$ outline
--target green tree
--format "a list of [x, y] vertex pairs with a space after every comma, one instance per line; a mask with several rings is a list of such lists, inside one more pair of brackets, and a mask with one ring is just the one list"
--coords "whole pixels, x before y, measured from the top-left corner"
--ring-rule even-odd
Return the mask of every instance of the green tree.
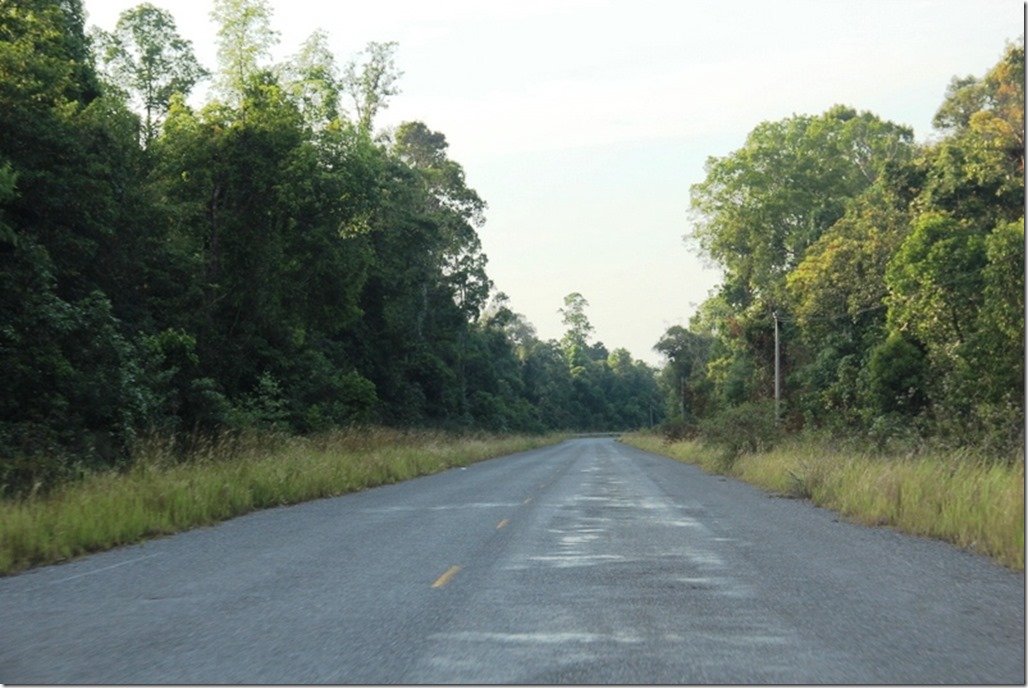
[[354, 106], [356, 123], [362, 131], [371, 132], [374, 119], [379, 111], [388, 107], [388, 99], [400, 93], [397, 83], [403, 73], [396, 68], [394, 54], [398, 44], [392, 41], [387, 43], [369, 42], [363, 51], [346, 65], [343, 75], [343, 89], [351, 98]]
[[535, 340], [529, 344], [524, 354], [523, 367], [523, 378], [525, 382], [525, 395], [529, 402], [537, 409], [541, 421], [547, 429], [571, 429], [576, 427], [578, 420], [572, 408], [572, 380], [559, 344], [555, 341], [545, 341]]
[[707, 413], [710, 405], [707, 377], [707, 365], [710, 355], [713, 337], [696, 333], [677, 325], [669, 328], [653, 348], [668, 360], [661, 377], [666, 403], [666, 413], [671, 420], [688, 424]]
[[746, 307], [754, 298], [776, 304], [783, 303], [784, 276], [801, 261], [807, 248], [844, 214], [847, 201], [857, 196], [877, 179], [886, 166], [911, 157], [912, 130], [881, 120], [872, 114], [838, 106], [819, 116], [796, 116], [777, 122], [763, 122], [748, 136], [744, 147], [726, 157], [707, 160], [705, 181], [692, 186], [692, 209], [695, 220], [692, 236], [702, 250], [726, 269], [726, 280], [740, 285], [741, 306]]
[[436, 223], [440, 231], [441, 244], [439, 251], [443, 272], [454, 293], [458, 305], [470, 321], [477, 318], [487, 299], [492, 285], [485, 271], [487, 260], [481, 249], [481, 241], [475, 229], [484, 225], [484, 214], [487, 206], [474, 189], [467, 187], [462, 166], [446, 157], [447, 142], [444, 135], [430, 130], [422, 122], [410, 122], [400, 125], [396, 132], [393, 152], [416, 172], [423, 186], [425, 201], [424, 213]]
[[[445, 136], [416, 121], [399, 126], [388, 149], [381, 150], [379, 183], [383, 201], [369, 219], [369, 241], [373, 258], [360, 301], [364, 316], [359, 357], [379, 391], [387, 416], [405, 422], [443, 422], [450, 418], [466, 425], [474, 420], [475, 371], [470, 370], [482, 334], [473, 327], [486, 303], [491, 285], [485, 270], [485, 259], [475, 227], [483, 222], [485, 204], [466, 183], [462, 167], [447, 158]], [[482, 410], [490, 404], [479, 398], [479, 414], [496, 415]], [[356, 134], [368, 140], [368, 132], [357, 125]], [[488, 384], [482, 394], [495, 394]]]
[[142, 141], [146, 147], [156, 137], [160, 125], [170, 106], [172, 96], [176, 94], [188, 95], [194, 86], [209, 74], [195, 58], [191, 42], [182, 38], [177, 31], [173, 16], [167, 11], [145, 3], [121, 13], [113, 33], [99, 32], [97, 36], [99, 44], [98, 57], [104, 66], [110, 82], [131, 96], [143, 112]]
[[531, 328], [520, 315], [510, 310], [508, 298], [501, 293], [496, 295], [470, 332], [467, 361], [467, 387], [470, 414], [475, 425], [498, 431], [538, 432], [545, 428], [538, 410], [528, 399], [524, 374], [526, 348], [536, 341]]
[[[101, 94], [101, 87], [92, 62], [89, 41], [85, 34], [85, 15], [81, 0], [9, 0], [0, 7], [0, 38], [3, 42], [4, 86], [9, 93], [19, 91], [24, 94], [37, 90], [46, 91], [48, 95], [35, 101], [36, 105], [52, 102], [54, 96], [66, 102], [76, 101], [89, 103]], [[31, 101], [20, 104], [28, 105]]]
[[912, 207], [917, 215], [913, 231], [890, 264], [889, 322], [893, 329], [908, 331], [924, 349], [930, 373], [925, 388], [939, 430], [952, 433], [962, 441], [974, 438], [989, 442], [998, 439], [997, 448], [1005, 450], [1023, 441], [1023, 434], [1010, 434], [1009, 427], [1023, 424], [1024, 402], [1023, 238], [1024, 194], [1024, 40], [1008, 45], [998, 63], [981, 79], [968, 78], [951, 88], [936, 120], [948, 135], [930, 148], [917, 162], [924, 181]]
[[[363, 368], [379, 390], [387, 418], [395, 422], [414, 423], [462, 417], [466, 412], [461, 370], [462, 353], [470, 323], [444, 270], [448, 241], [443, 223], [451, 218], [434, 210], [422, 170], [415, 169], [396, 156], [382, 151], [379, 182], [382, 200], [371, 217], [368, 237], [372, 258], [360, 302], [363, 317], [358, 358], [366, 362]], [[359, 136], [366, 137], [368, 133], [358, 129]]]
[[[707, 374], [717, 390], [716, 397], [731, 404], [770, 397], [773, 387], [775, 313], [788, 330], [793, 322], [787, 278], [798, 269], [820, 238], [845, 215], [848, 205], [895, 168], [903, 165], [913, 154], [911, 129], [884, 121], [869, 113], [838, 106], [819, 116], [795, 116], [781, 121], [763, 123], [751, 132], [743, 148], [727, 156], [708, 160], [705, 180], [691, 188], [694, 230], [690, 238], [725, 271], [724, 282], [711, 313], [719, 313], [712, 329], [722, 344], [713, 348]], [[781, 332], [783, 377], [787, 382], [806, 356], [789, 331]]]
[[564, 308], [558, 310], [562, 317], [562, 322], [567, 329], [561, 340], [561, 346], [564, 352], [564, 356], [570, 369], [580, 368], [588, 363], [588, 341], [594, 330], [585, 312], [589, 304], [587, 300], [579, 292], [572, 292], [564, 297]]
[[279, 41], [279, 33], [271, 28], [272, 11], [266, 0], [214, 0], [211, 17], [218, 27], [218, 58], [220, 66], [220, 73], [216, 84], [220, 92], [235, 106], [243, 102], [246, 91], [262, 70], [262, 61], [270, 58], [271, 50]]
[[984, 293], [983, 270], [986, 264], [985, 236], [973, 227], [942, 214], [923, 214], [916, 220], [912, 231], [893, 258], [888, 273], [890, 317], [893, 328], [910, 332], [931, 349], [941, 352], [966, 342], [978, 311], [982, 307]]
[[316, 129], [323, 127], [339, 118], [341, 114], [340, 101], [342, 82], [335, 62], [335, 58], [328, 46], [328, 34], [322, 30], [317, 30], [302, 44], [299, 51], [285, 67], [287, 88], [296, 101], [309, 127]]
[[809, 247], [803, 260], [787, 277], [787, 287], [799, 334], [808, 353], [793, 380], [799, 385], [799, 403], [807, 420], [817, 424], [830, 423], [844, 427], [866, 422], [862, 379], [870, 353], [886, 336], [886, 310], [883, 301], [888, 292], [885, 276], [889, 263], [908, 233], [909, 214], [903, 201], [892, 189], [894, 182], [881, 180], [852, 202], [843, 217]]
[[643, 361], [633, 359], [629, 351], [621, 347], [611, 352], [605, 365], [609, 371], [608, 382], [605, 391], [613, 411], [613, 416], [610, 420], [610, 426], [619, 429], [639, 429], [656, 425], [663, 417], [663, 401], [655, 370]]
[[[968, 223], [940, 214], [925, 213], [918, 218], [911, 233], [892, 260], [887, 277], [890, 330], [909, 333], [925, 350], [930, 374], [925, 381], [925, 389], [938, 414], [964, 425], [975, 420], [983, 409], [999, 403], [1014, 403], [1023, 408], [1023, 261], [1023, 219], [985, 231]], [[1013, 315], [1016, 308], [1021, 317], [1016, 322]]]
[[906, 336], [899, 332], [894, 332], [884, 341], [872, 350], [868, 363], [869, 387], [873, 398], [875, 414], [899, 414], [909, 417], [920, 411], [927, 401], [925, 394], [926, 378], [927, 373], [924, 352]]
[[4, 316], [0, 331], [0, 371], [8, 390], [0, 407], [0, 479], [9, 484], [47, 482], [53, 477], [68, 474], [73, 465], [105, 466], [123, 460], [135, 430], [146, 422], [153, 406], [143, 375], [138, 343], [123, 317], [130, 316], [145, 324], [145, 308], [138, 308], [141, 286], [135, 281], [147, 271], [142, 262], [151, 256], [147, 231], [128, 232], [143, 204], [139, 186], [139, 154], [134, 117], [114, 98], [103, 97], [89, 54], [80, 2], [24, 2], [0, 4], [0, 127], [6, 134], [0, 138], [0, 273]]
[[1023, 216], [1024, 134], [1024, 42], [1008, 46], [999, 62], [981, 79], [969, 78], [953, 82], [935, 120], [947, 136], [929, 149], [917, 162], [924, 180], [914, 208], [919, 212], [944, 212], [954, 217], [987, 226], [1015, 220]]
[[987, 236], [985, 248], [987, 264], [984, 269], [984, 304], [979, 314], [978, 328], [981, 360], [994, 362], [990, 370], [1002, 371], [1001, 376], [989, 375], [990, 382], [1001, 384], [1001, 389], [992, 390], [992, 397], [997, 398], [1007, 395], [1013, 400], [1024, 399], [1024, 382], [1025, 292], [1024, 285], [1025, 241], [1024, 218], [999, 225]]
[[230, 397], [239, 397], [255, 385], [261, 372], [273, 369], [278, 353], [291, 338], [285, 279], [294, 209], [287, 194], [292, 180], [286, 173], [302, 146], [301, 118], [274, 82], [250, 86], [239, 112], [214, 103], [198, 115], [183, 107], [172, 107], [159, 148], [161, 187], [176, 224], [172, 230], [196, 257], [194, 279], [198, 301], [182, 325], [197, 336], [198, 352], [206, 375], [221, 382]]

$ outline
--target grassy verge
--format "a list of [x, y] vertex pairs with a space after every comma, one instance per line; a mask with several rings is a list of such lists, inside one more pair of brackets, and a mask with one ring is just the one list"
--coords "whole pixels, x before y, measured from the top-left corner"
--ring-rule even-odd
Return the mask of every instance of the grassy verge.
[[326, 434], [311, 438], [228, 436], [197, 446], [187, 461], [175, 460], [169, 446], [157, 440], [142, 445], [130, 471], [95, 475], [43, 497], [0, 501], [0, 574], [9, 574], [34, 566], [63, 561], [77, 556], [217, 522], [258, 509], [279, 506], [361, 490], [554, 443], [559, 437], [509, 436], [454, 436], [432, 432], [403, 432], [377, 429]]
[[945, 540], [961, 547], [990, 556], [1000, 564], [1023, 572], [1025, 561], [1025, 473], [1023, 461], [1010, 465], [973, 459], [959, 453], [943, 452], [912, 457], [882, 457], [850, 452], [810, 442], [793, 441], [766, 453], [744, 454], [730, 463], [716, 450], [695, 442], [666, 443], [656, 435], [635, 434], [621, 438], [628, 444], [696, 465], [710, 472], [727, 474], [783, 496], [810, 499], [813, 503], [834, 510], [855, 521], [872, 525], [888, 525], [909, 533]]

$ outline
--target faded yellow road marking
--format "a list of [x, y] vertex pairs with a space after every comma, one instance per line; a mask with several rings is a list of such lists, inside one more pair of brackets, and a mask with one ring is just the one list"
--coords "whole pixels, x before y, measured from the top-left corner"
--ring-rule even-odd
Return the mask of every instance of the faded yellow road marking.
[[532, 501], [532, 497], [527, 497], [523, 502], [523, 504], [527, 504], [531, 502]]
[[460, 566], [452, 566], [433, 583], [432, 588], [438, 588], [447, 584], [450, 580], [461, 568]]
[[504, 527], [509, 524], [509, 519], [505, 518], [504, 518], [497, 524], [496, 529], [500, 529]]

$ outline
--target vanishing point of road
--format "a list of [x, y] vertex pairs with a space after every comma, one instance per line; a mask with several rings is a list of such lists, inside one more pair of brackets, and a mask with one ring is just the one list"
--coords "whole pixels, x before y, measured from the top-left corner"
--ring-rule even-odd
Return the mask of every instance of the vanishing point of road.
[[943, 543], [855, 525], [802, 501], [770, 497], [752, 487], [605, 439], [589, 437], [387, 487], [253, 514], [210, 527], [0, 579], [0, 683], [366, 683], [1025, 683], [1025, 577]]

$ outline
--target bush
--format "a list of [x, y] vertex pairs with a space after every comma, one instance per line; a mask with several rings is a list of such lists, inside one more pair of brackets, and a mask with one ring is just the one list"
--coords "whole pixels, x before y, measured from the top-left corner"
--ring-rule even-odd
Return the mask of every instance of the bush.
[[926, 400], [924, 392], [926, 376], [924, 353], [917, 345], [901, 333], [893, 333], [888, 339], [873, 350], [868, 363], [869, 384], [871, 393], [877, 406], [884, 414], [899, 413], [914, 415], [924, 407]]
[[698, 435], [702, 442], [719, 449], [727, 468], [742, 454], [748, 452], [754, 453], [770, 450], [778, 439], [779, 431], [775, 423], [773, 402], [748, 402], [732, 407], [700, 421], [698, 427]]
[[668, 420], [662, 423], [658, 429], [665, 442], [671, 443], [695, 439], [697, 435], [697, 426], [695, 422], [680, 419], [676, 420]]

